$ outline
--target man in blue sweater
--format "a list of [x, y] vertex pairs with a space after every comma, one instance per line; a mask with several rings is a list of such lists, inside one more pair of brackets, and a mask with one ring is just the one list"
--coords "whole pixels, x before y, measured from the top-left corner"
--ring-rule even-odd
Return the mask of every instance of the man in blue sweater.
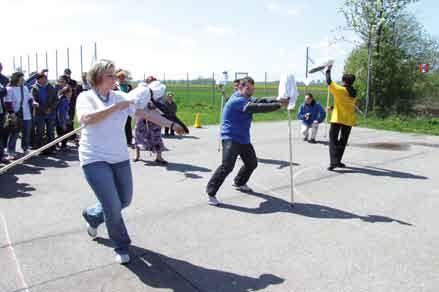
[[245, 192], [252, 192], [247, 183], [251, 175], [257, 166], [257, 159], [255, 151], [250, 140], [250, 130], [253, 114], [275, 111], [288, 104], [288, 99], [280, 101], [264, 99], [260, 100], [253, 100], [252, 96], [254, 92], [254, 80], [248, 76], [240, 80], [239, 88], [239, 92], [234, 93], [228, 100], [224, 108], [221, 129], [222, 149], [222, 163], [217, 169], [208, 183], [206, 190], [209, 204], [216, 206], [220, 204], [216, 197], [217, 192], [224, 181], [234, 168], [238, 155], [240, 156], [244, 164], [239, 171], [234, 180], [233, 186], [238, 190]]
[[305, 102], [301, 106], [298, 112], [297, 118], [302, 121], [301, 133], [304, 137], [304, 141], [307, 141], [309, 137], [309, 130], [312, 129], [311, 138], [308, 143], [316, 143], [316, 138], [318, 130], [319, 124], [325, 120], [326, 116], [325, 110], [323, 108], [319, 103], [315, 101], [313, 95], [309, 92], [305, 97]]

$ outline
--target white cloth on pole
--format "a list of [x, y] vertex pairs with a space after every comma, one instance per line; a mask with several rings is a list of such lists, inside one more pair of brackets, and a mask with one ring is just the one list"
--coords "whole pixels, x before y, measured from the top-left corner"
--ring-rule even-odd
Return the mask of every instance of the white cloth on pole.
[[226, 71], [225, 70], [222, 74], [221, 78], [218, 80], [217, 81], [217, 85], [220, 86], [226, 86], [228, 81], [228, 72]]
[[298, 91], [294, 75], [292, 74], [284, 74], [281, 78], [279, 83], [278, 96], [278, 100], [285, 99], [289, 98], [289, 103], [287, 108], [288, 110], [292, 110], [295, 108], [295, 104], [299, 95], [299, 91]]
[[146, 109], [146, 108], [148, 104], [151, 100], [151, 96], [149, 87], [144, 83], [140, 83], [138, 86], [127, 94], [129, 100], [134, 100], [134, 104], [137, 110], [138, 109]]
[[151, 98], [155, 100], [155, 101], [159, 101], [163, 100], [164, 97], [166, 92], [166, 85], [162, 84], [161, 82], [157, 80], [158, 81], [154, 81], [148, 84], [148, 87], [151, 89], [152, 93], [153, 93]]

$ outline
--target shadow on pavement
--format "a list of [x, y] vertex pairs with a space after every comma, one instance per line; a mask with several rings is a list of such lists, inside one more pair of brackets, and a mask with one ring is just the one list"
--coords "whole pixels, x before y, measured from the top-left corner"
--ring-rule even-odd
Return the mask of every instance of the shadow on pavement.
[[[282, 169], [288, 167], [289, 167], [290, 163], [289, 161], [279, 160], [270, 159], [258, 158], [258, 162], [264, 164], [268, 164], [278, 166], [277, 169]], [[293, 162], [293, 166], [299, 166], [299, 164]]]
[[373, 176], [377, 176], [384, 177], [384, 176], [397, 178], [410, 179], [428, 180], [428, 177], [413, 174], [405, 172], [403, 172], [370, 166], [361, 168], [359, 167], [355, 167], [347, 166], [346, 168], [342, 169], [338, 169], [334, 170], [334, 172], [342, 174], [357, 173], [361, 174], [365, 174]]
[[256, 192], [247, 194], [260, 198], [264, 200], [257, 208], [250, 208], [227, 204], [222, 204], [217, 207], [219, 208], [253, 214], [269, 214], [281, 212], [294, 214], [307, 217], [319, 219], [359, 219], [365, 222], [372, 223], [388, 223], [395, 222], [404, 225], [412, 226], [412, 224], [399, 220], [388, 217], [377, 215], [371, 215], [363, 216], [331, 207], [316, 204], [302, 203], [294, 203], [294, 207], [291, 206], [290, 202], [284, 200], [276, 197]]
[[[133, 273], [147, 286], [155, 288], [170, 289], [175, 292], [201, 291], [242, 292], [264, 290], [271, 285], [282, 284], [285, 280], [277, 276], [270, 274], [264, 274], [256, 278], [240, 275], [234, 273], [202, 267], [185, 261], [173, 258], [136, 246], [130, 246], [130, 253], [132, 256], [131, 262], [124, 266]], [[103, 238], [96, 238], [95, 241], [105, 246], [112, 247], [111, 241]]]

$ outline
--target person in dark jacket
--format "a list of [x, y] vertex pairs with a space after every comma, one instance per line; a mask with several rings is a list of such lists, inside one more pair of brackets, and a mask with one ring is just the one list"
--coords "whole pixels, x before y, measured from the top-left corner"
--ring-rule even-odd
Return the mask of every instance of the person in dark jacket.
[[[115, 89], [127, 93], [131, 91], [132, 90], [132, 86], [128, 83], [127, 79], [128, 75], [124, 70], [118, 70], [116, 74], [118, 81], [115, 85]], [[125, 133], [128, 147], [133, 147], [133, 139], [132, 122], [132, 118], [128, 115], [127, 120], [125, 126]]]
[[4, 100], [7, 95], [7, 91], [6, 86], [8, 85], [9, 81], [9, 80], [6, 76], [2, 74], [3, 67], [1, 61], [0, 63], [0, 162], [3, 163], [8, 163], [8, 161], [3, 158], [4, 154], [4, 149], [6, 146], [6, 132], [4, 128], [4, 124], [5, 120], [6, 112], [4, 104]]
[[[173, 118], [174, 120], [176, 117], [177, 109], [177, 105], [174, 101], [174, 94], [170, 92], [170, 93], [167, 94], [167, 98], [165, 104], [166, 111], [166, 115]], [[175, 134], [174, 130], [166, 127], [165, 130], [165, 135], [166, 137], [171, 136], [175, 136]]]
[[313, 95], [309, 92], [305, 97], [305, 102], [301, 106], [298, 112], [297, 116], [298, 120], [302, 121], [301, 132], [304, 137], [304, 141], [307, 141], [309, 137], [309, 130], [312, 130], [311, 136], [310, 143], [316, 143], [316, 138], [319, 126], [319, 124], [325, 120], [326, 116], [325, 110], [323, 108], [319, 103], [315, 101]]
[[[56, 108], [58, 101], [57, 93], [54, 87], [49, 83], [46, 75], [42, 73], [39, 73], [36, 84], [32, 88], [31, 92], [34, 99], [35, 114], [36, 136], [36, 147], [39, 148], [44, 145], [44, 138], [46, 135], [48, 143], [54, 140], [54, 131], [56, 124]], [[54, 148], [52, 148], [44, 152], [44, 154], [49, 154], [53, 152]]]
[[220, 204], [216, 197], [217, 192], [226, 178], [232, 171], [239, 155], [244, 163], [234, 180], [234, 187], [238, 190], [244, 192], [252, 192], [247, 183], [251, 175], [257, 166], [257, 159], [255, 151], [250, 140], [250, 130], [253, 114], [258, 113], [262, 113], [275, 111], [288, 104], [288, 99], [284, 99], [280, 102], [265, 98], [262, 100], [255, 100], [251, 98], [254, 92], [254, 80], [248, 76], [240, 80], [239, 92], [232, 95], [228, 100], [224, 108], [221, 127], [222, 150], [222, 163], [217, 169], [209, 181], [206, 190], [208, 197], [208, 203], [215, 206]]
[[[68, 133], [68, 126], [73, 124], [73, 119], [69, 116], [70, 108], [70, 102], [72, 95], [73, 91], [69, 86], [65, 86], [65, 87], [59, 90], [58, 93], [59, 100], [56, 111], [56, 117], [57, 127], [56, 125], [57, 136], [60, 137]], [[67, 138], [61, 142], [61, 149], [65, 149], [67, 146]]]

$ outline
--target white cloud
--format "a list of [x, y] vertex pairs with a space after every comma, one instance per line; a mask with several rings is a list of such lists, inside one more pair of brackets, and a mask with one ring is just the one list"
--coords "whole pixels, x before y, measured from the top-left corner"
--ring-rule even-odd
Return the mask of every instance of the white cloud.
[[281, 9], [279, 5], [276, 3], [275, 3], [271, 2], [273, 3], [268, 3], [267, 6], [267, 8], [270, 12], [275, 13], [280, 12], [280, 8]]
[[208, 25], [206, 29], [206, 32], [222, 37], [233, 37], [237, 35], [237, 32], [232, 29], [232, 28], [220, 26], [212, 25]]
[[285, 16], [296, 16], [299, 14], [299, 10], [294, 8], [289, 8], [274, 2], [271, 2], [266, 5], [267, 10], [271, 13], [272, 13]]
[[288, 9], [287, 12], [287, 14], [291, 16], [295, 16], [298, 15], [298, 11], [295, 9]]

